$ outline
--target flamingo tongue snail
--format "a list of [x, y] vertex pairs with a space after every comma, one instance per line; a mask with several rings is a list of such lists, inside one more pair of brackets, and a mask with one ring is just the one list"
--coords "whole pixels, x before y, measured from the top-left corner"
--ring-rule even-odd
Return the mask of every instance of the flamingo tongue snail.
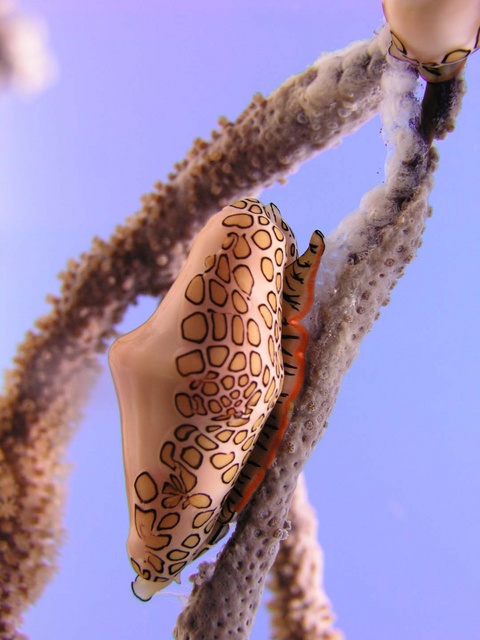
[[282, 350], [284, 370], [284, 383], [278, 400], [263, 426], [255, 445], [234, 486], [225, 499], [221, 514], [218, 519], [218, 523], [231, 521], [244, 507], [263, 479], [267, 469], [271, 466], [282, 440], [292, 414], [295, 402], [302, 388], [305, 372], [305, 352], [308, 345], [309, 335], [307, 330], [300, 322], [308, 314], [313, 303], [315, 279], [324, 249], [323, 236], [320, 231], [314, 231], [306, 252], [286, 267], [284, 278], [282, 320]]
[[420, 132], [429, 145], [434, 141], [438, 124], [444, 121], [457, 99], [457, 84], [455, 79], [464, 68], [467, 58], [480, 48], [480, 0], [382, 0], [383, 9], [391, 34], [390, 55], [400, 60], [409, 62], [427, 82], [423, 99], [419, 127]]
[[305, 254], [299, 258], [295, 238], [274, 204], [265, 206], [254, 198], [247, 198], [227, 207], [211, 218], [196, 238], [180, 274], [154, 314], [144, 324], [114, 341], [108, 358], [119, 402], [130, 527], [127, 548], [137, 579], [132, 585], [135, 595], [144, 601], [178, 578], [183, 568], [227, 533], [229, 521], [241, 510], [257, 487], [278, 449], [304, 378], [303, 358], [309, 335], [300, 323], [312, 304], [314, 279], [323, 249], [323, 236], [316, 230]]
[[480, 47], [480, 0], [382, 0], [383, 10], [391, 32], [392, 41], [389, 51], [392, 56], [407, 61], [416, 66], [421, 76], [429, 83], [440, 83], [450, 80], [462, 70], [468, 57]]

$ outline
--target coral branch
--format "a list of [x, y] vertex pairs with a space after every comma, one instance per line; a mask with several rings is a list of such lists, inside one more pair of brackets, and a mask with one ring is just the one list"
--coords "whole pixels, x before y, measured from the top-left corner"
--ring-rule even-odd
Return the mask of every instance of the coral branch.
[[305, 72], [291, 78], [266, 99], [258, 95], [234, 124], [221, 120], [222, 131], [213, 133], [210, 143], [198, 139], [184, 161], [178, 164], [167, 185], [158, 184], [156, 191], [144, 197], [142, 210], [117, 229], [108, 243], [95, 238], [91, 250], [77, 262], [72, 260], [64, 273], [61, 298], [51, 298], [54, 310], [36, 323], [38, 331], [29, 333], [18, 351], [15, 370], [8, 373], [5, 396], [0, 399], [0, 441], [2, 486], [7, 487], [0, 503], [0, 561], [3, 573], [0, 583], [0, 636], [6, 640], [14, 637], [21, 610], [38, 596], [52, 572], [54, 553], [61, 538], [60, 509], [63, 500], [61, 459], [71, 431], [76, 407], [80, 406], [83, 393], [79, 393], [95, 366], [95, 354], [102, 351], [128, 305], [140, 294], [158, 295], [166, 292], [179, 270], [194, 235], [210, 215], [224, 205], [292, 173], [299, 164], [353, 131], [374, 115], [381, 99], [380, 81], [385, 65], [387, 34], [384, 30], [370, 41], [355, 44], [342, 51], [322, 57]]
[[343, 640], [343, 634], [333, 628], [334, 617], [322, 583], [323, 569], [323, 554], [317, 539], [317, 522], [314, 509], [309, 503], [304, 476], [300, 474], [288, 515], [291, 525], [287, 538], [281, 542], [279, 552], [275, 560], [267, 585], [274, 596], [267, 606], [272, 613], [272, 640]]
[[[437, 150], [428, 147], [418, 129], [410, 124], [419, 120], [419, 109], [413, 93], [417, 76], [403, 66], [392, 63], [395, 70], [386, 75], [386, 97], [383, 109], [384, 120], [396, 145], [396, 150], [388, 164], [385, 184], [371, 191], [362, 201], [360, 210], [348, 217], [326, 241], [327, 250], [323, 257], [313, 321], [310, 328], [312, 339], [308, 353], [309, 364], [305, 389], [274, 465], [268, 472], [261, 486], [240, 516], [235, 533], [223, 550], [213, 572], [202, 568], [206, 576], [197, 578], [189, 603], [178, 618], [175, 634], [176, 640], [244, 640], [249, 637], [252, 624], [261, 597], [266, 575], [272, 565], [286, 531], [285, 523], [298, 475], [322, 433], [338, 392], [341, 379], [358, 352], [361, 339], [371, 328], [382, 306], [388, 303], [389, 292], [403, 273], [405, 265], [412, 260], [420, 243], [425, 221], [430, 212], [427, 199], [433, 183], [432, 175], [437, 165]], [[462, 80], [456, 80], [457, 95], [463, 91]], [[457, 109], [459, 101], [453, 100], [451, 106]], [[453, 113], [447, 123], [451, 129]]]

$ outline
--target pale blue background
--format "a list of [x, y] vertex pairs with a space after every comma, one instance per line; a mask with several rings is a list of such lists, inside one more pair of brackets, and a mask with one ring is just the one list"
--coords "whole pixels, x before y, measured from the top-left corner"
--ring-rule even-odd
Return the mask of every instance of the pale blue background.
[[[479, 53], [468, 62], [468, 91], [455, 133], [440, 145], [441, 163], [431, 201], [434, 208], [417, 261], [410, 265], [345, 380], [325, 437], [310, 460], [307, 473], [311, 497], [320, 517], [320, 537], [326, 553], [326, 582], [340, 625], [350, 640], [443, 640], [480, 638], [480, 541], [479, 260], [479, 219], [478, 170], [480, 143]], [[208, 137], [221, 113], [234, 120], [257, 90], [267, 95], [290, 75], [303, 70], [323, 51], [339, 48], [356, 39], [369, 37], [382, 21], [380, 1], [262, 0], [156, 1], [128, 0], [24, 0], [22, 7], [45, 16], [60, 69], [59, 81], [46, 92], [30, 100], [7, 94], [0, 96], [0, 270], [2, 298], [0, 336], [2, 369], [8, 365], [18, 343], [37, 317], [46, 311], [45, 293], [58, 291], [57, 273], [71, 257], [87, 249], [94, 234], [107, 239], [116, 224], [139, 208], [139, 198], [183, 156], [196, 136]], [[143, 605], [130, 594], [131, 571], [125, 550], [127, 527], [118, 412], [110, 378], [106, 370], [96, 386], [68, 455], [72, 465], [65, 519], [68, 536], [61, 552], [59, 573], [26, 617], [25, 629], [33, 640], [82, 640], [86, 638], [169, 638], [181, 603], [169, 595]], [[304, 246], [314, 226], [328, 234], [358, 203], [365, 191], [382, 181], [385, 150], [378, 117], [337, 147], [304, 166], [284, 187], [276, 186], [261, 196], [278, 204]], [[143, 299], [122, 325], [126, 331], [146, 319], [157, 302]], [[252, 633], [253, 640], [268, 638], [266, 613], [261, 610]]]

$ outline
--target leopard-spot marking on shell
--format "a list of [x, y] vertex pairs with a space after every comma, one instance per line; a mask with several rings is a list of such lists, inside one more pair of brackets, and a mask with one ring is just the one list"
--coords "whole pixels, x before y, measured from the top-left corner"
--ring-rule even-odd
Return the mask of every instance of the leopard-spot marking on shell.
[[[308, 336], [299, 321], [311, 307], [314, 277], [323, 251], [323, 236], [316, 230], [305, 255], [298, 258], [295, 238], [274, 204], [265, 206], [254, 198], [245, 198], [214, 215], [196, 238], [181, 273], [156, 311], [142, 326], [116, 340], [110, 349], [109, 360], [120, 406], [130, 530], [127, 546], [133, 567], [138, 575], [132, 587], [136, 596], [145, 601], [178, 577], [183, 568], [221, 538], [228, 529], [228, 524], [252, 494], [264, 473], [250, 474], [259, 463], [269, 467], [278, 447], [303, 380], [303, 356]], [[238, 481], [240, 488], [228, 497]], [[288, 374], [284, 384], [284, 366]]]

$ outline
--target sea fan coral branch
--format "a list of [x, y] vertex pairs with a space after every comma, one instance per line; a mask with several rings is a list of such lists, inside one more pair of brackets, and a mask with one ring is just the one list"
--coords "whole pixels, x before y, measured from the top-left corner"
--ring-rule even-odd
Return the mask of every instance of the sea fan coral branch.
[[[209, 216], [222, 206], [292, 173], [301, 163], [353, 131], [374, 115], [382, 97], [380, 82], [384, 69], [388, 35], [383, 31], [370, 41], [353, 44], [342, 51], [324, 56], [304, 72], [289, 79], [266, 99], [258, 95], [234, 123], [220, 120], [221, 130], [213, 132], [211, 141], [196, 140], [192, 149], [169, 177], [169, 182], [143, 198], [143, 209], [117, 229], [108, 243], [95, 238], [92, 248], [77, 261], [71, 260], [62, 276], [61, 297], [51, 297], [53, 311], [39, 320], [18, 350], [15, 369], [7, 374], [5, 395], [0, 400], [0, 443], [2, 469], [15, 484], [0, 515], [0, 562], [5, 574], [0, 584], [0, 636], [6, 640], [16, 637], [15, 627], [25, 606], [35, 600], [51, 574], [56, 549], [61, 537], [60, 508], [63, 498], [61, 461], [77, 408], [81, 405], [85, 383], [95, 368], [96, 354], [102, 351], [127, 307], [141, 294], [159, 295], [167, 291], [184, 260], [193, 237]], [[30, 539], [30, 546], [22, 544], [26, 534]]]
[[272, 614], [272, 640], [343, 640], [343, 634], [333, 628], [334, 616], [322, 583], [323, 569], [323, 554], [317, 539], [317, 523], [315, 512], [308, 499], [305, 479], [302, 473], [298, 480], [288, 515], [290, 526], [287, 538], [281, 542], [279, 552], [273, 565], [267, 585], [274, 596], [267, 605]]
[[[428, 146], [414, 123], [419, 121], [418, 104], [414, 96], [416, 77], [411, 71], [392, 63], [394, 70], [386, 76], [386, 97], [383, 108], [384, 120], [390, 128], [389, 134], [397, 147], [388, 164], [385, 184], [368, 193], [357, 212], [346, 218], [326, 241], [327, 249], [322, 261], [315, 308], [310, 329], [312, 339], [308, 352], [307, 384], [284, 440], [285, 444], [261, 486], [240, 516], [235, 533], [224, 548], [213, 572], [203, 569], [205, 576], [197, 579], [188, 604], [179, 616], [175, 632], [177, 640], [209, 639], [214, 640], [245, 640], [249, 635], [268, 572], [273, 563], [286, 532], [286, 520], [298, 475], [322, 433], [335, 401], [342, 377], [357, 354], [362, 337], [370, 330], [382, 306], [388, 303], [390, 291], [417, 252], [426, 219], [430, 214], [428, 199], [438, 158], [436, 150]], [[456, 80], [457, 97], [463, 90], [462, 81]], [[457, 110], [459, 101], [449, 103]]]

